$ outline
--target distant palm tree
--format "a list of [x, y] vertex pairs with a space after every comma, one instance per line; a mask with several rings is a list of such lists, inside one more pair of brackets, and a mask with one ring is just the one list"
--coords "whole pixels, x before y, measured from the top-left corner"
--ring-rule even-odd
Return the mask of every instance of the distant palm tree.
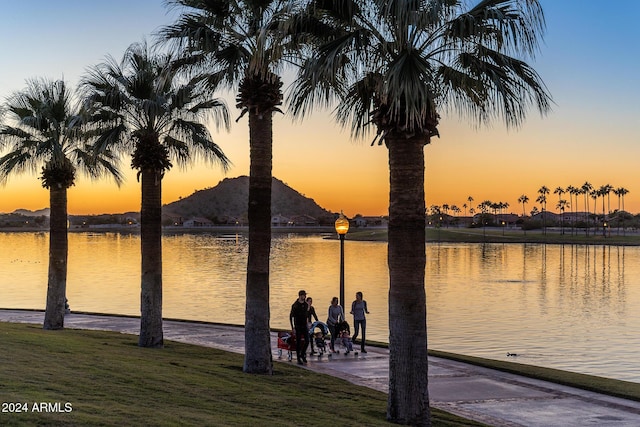
[[[569, 195], [570, 199], [569, 200], [570, 211], [572, 215], [571, 216], [572, 231], [571, 229], [572, 236], [574, 234], [575, 226], [575, 216], [574, 212], [577, 212], [577, 190], [574, 186], [570, 185], [566, 187], [566, 191]], [[576, 206], [573, 202], [573, 197], [576, 196]], [[576, 208], [574, 211], [574, 206]]]
[[501, 115], [509, 126], [521, 124], [531, 105], [546, 113], [550, 106], [550, 97], [537, 73], [524, 62], [509, 55], [533, 56], [544, 21], [541, 7], [536, 0], [502, 0], [482, 1], [468, 9], [462, 1], [311, 0], [309, 10], [318, 20], [314, 35], [318, 37], [319, 47], [313, 50], [293, 88], [293, 105], [295, 113], [303, 115], [317, 105], [328, 105], [337, 99], [336, 119], [356, 137], [363, 136], [373, 124], [377, 141], [388, 149], [390, 184], [388, 237], [389, 291], [389, 342], [390, 356], [387, 418], [395, 422], [428, 426], [429, 418], [425, 276], [425, 253], [424, 148], [438, 132], [440, 112], [453, 111], [468, 114], [484, 124]]
[[7, 113], [0, 125], [0, 148], [7, 149], [8, 153], [0, 158], [0, 182], [4, 184], [12, 173], [35, 172], [41, 167], [42, 186], [49, 190], [50, 202], [49, 264], [45, 318], [43, 328], [51, 330], [62, 329], [64, 325], [68, 252], [68, 235], [67, 189], [75, 184], [77, 171], [81, 170], [94, 179], [109, 173], [119, 185], [122, 179], [117, 167], [117, 161], [109, 151], [102, 152], [100, 156], [92, 156], [92, 147], [85, 144], [82, 130], [83, 118], [79, 104], [75, 101], [73, 93], [62, 80], [54, 81], [35, 79], [27, 82], [26, 89], [15, 93], [8, 99], [6, 107]]
[[557, 202], [556, 208], [560, 209], [561, 215], [561, 234], [564, 235], [564, 213], [566, 208], [568, 204], [567, 200], [561, 199]]
[[558, 200], [559, 202], [562, 198], [562, 196], [566, 191], [562, 187], [558, 186], [554, 191], [554, 194], [558, 194]]
[[523, 194], [517, 199], [518, 203], [522, 204], [523, 208], [523, 218], [526, 216], [525, 211], [525, 206], [527, 202], [528, 204], [529, 198], [529, 197]]
[[453, 205], [452, 204], [451, 209], [454, 213], [456, 217], [455, 219], [456, 227], [459, 227], [459, 223], [458, 225], [459, 219], [458, 217], [461, 210], [457, 205]]
[[505, 214], [504, 210], [508, 209], [510, 203], [506, 202], [499, 202], [499, 206], [500, 214], [501, 218], [500, 219], [502, 227], [502, 232], [504, 236], [505, 228], [505, 226], [508, 225], [508, 221], [509, 220], [505, 221]]
[[449, 205], [447, 204], [443, 204], [442, 206], [442, 210], [445, 216], [445, 225], [448, 227], [448, 221], [446, 218], [447, 216], [448, 218]]
[[523, 212], [523, 217], [522, 215], [523, 221], [523, 225], [522, 227], [524, 231], [525, 236], [526, 234], [526, 226], [524, 223], [524, 222], [526, 218], [525, 207], [526, 203], [528, 203], [529, 199], [529, 197], [523, 194], [523, 195], [520, 196], [517, 201], [522, 204]]
[[485, 200], [478, 205], [481, 211], [481, 219], [483, 230], [483, 237], [486, 237], [486, 228], [487, 220], [489, 209], [491, 209], [494, 204], [494, 203], [489, 200]]
[[604, 187], [603, 190], [607, 197], [607, 215], [610, 215], [611, 213], [610, 200], [610, 193], [613, 192], [614, 188], [612, 185], [608, 184], [607, 184], [602, 187]]
[[618, 188], [618, 190], [621, 197], [622, 203], [622, 211], [626, 213], [625, 209], [624, 200], [625, 195], [629, 193], [629, 190], [623, 187]]
[[592, 190], [593, 190], [593, 186], [587, 181], [581, 187], [581, 192], [584, 196], [585, 216], [586, 229], [585, 227], [587, 237], [589, 234], [589, 229], [590, 225], [588, 216], [589, 216], [590, 209], [589, 211], [589, 205], [588, 198]]
[[[556, 205], [556, 208], [559, 208], [559, 203], [561, 199], [562, 201], [562, 196], [566, 191], [562, 187], [558, 186], [554, 191], [554, 194], [558, 194], [558, 205]], [[564, 214], [563, 216], [561, 212], [561, 222], [562, 222], [561, 226], [562, 234], [564, 234], [563, 224], [564, 218]]]
[[500, 202], [501, 204], [501, 209], [503, 210], [502, 214], [507, 214], [504, 211], [508, 209], [510, 205], [508, 202]]
[[[625, 188], [621, 187], [620, 187], [613, 191], [617, 194], [619, 198], [619, 215], [626, 215], [625, 209], [624, 206], [624, 196], [630, 191]], [[623, 224], [623, 234], [626, 235], [626, 229], [624, 226], [624, 222]], [[620, 209], [620, 198], [622, 202], [622, 206]]]
[[163, 29], [160, 33], [164, 39], [176, 41], [188, 58], [215, 88], [221, 83], [225, 88], [237, 90], [236, 105], [241, 111], [241, 117], [248, 113], [250, 157], [248, 208], [249, 246], [247, 265], [245, 314], [245, 347], [244, 372], [271, 374], [273, 370], [271, 348], [269, 298], [270, 293], [269, 264], [271, 241], [271, 207], [273, 119], [283, 101], [281, 71], [295, 62], [302, 49], [292, 38], [292, 33], [285, 32], [281, 24], [296, 3], [278, 0], [217, 0], [211, 1], [169, 0], [168, 4], [182, 9], [182, 14], [176, 23]]
[[593, 200], [593, 207], [594, 211], [593, 212], [594, 232], [594, 236], [597, 232], [597, 218], [598, 220], [597, 211], [597, 199], [600, 195], [600, 192], [596, 189], [594, 188], [589, 194], [590, 196]]
[[87, 95], [87, 102], [93, 113], [91, 118], [97, 137], [96, 152], [112, 149], [132, 156], [131, 166], [138, 171], [138, 178], [141, 182], [141, 320], [139, 345], [143, 347], [163, 347], [162, 302], [162, 269], [161, 186], [164, 175], [172, 166], [172, 160], [184, 166], [195, 157], [220, 164], [225, 171], [230, 161], [215, 143], [203, 122], [212, 113], [216, 125], [228, 126], [228, 115], [225, 103], [211, 97], [209, 92], [191, 82], [183, 81], [178, 73], [174, 55], [157, 53], [147, 47], [146, 43], [135, 43], [127, 49], [120, 64], [110, 57], [104, 62], [90, 69], [83, 82]]
[[598, 196], [602, 197], [602, 212], [603, 232], [603, 236], [606, 236], [606, 226], [605, 226], [607, 219], [607, 215], [605, 211], [605, 196], [609, 195], [613, 187], [611, 185], [607, 184], [600, 186], [600, 187], [597, 191]]
[[538, 191], [539, 195], [535, 202], [537, 202], [541, 204], [542, 217], [543, 225], [542, 224], [543, 230], [543, 232], [546, 236], [546, 212], [547, 200], [547, 196], [550, 192], [549, 188], [543, 185]]

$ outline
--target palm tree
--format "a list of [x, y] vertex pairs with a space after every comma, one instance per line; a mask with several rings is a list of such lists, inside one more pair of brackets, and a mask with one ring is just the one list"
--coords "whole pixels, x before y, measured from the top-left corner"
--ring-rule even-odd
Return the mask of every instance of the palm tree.
[[456, 218], [455, 219], [456, 227], [458, 227], [459, 218], [458, 217], [461, 211], [461, 209], [456, 205], [452, 205], [451, 208], [454, 213]]
[[502, 201], [498, 203], [498, 204], [500, 212], [500, 223], [502, 226], [502, 233], [504, 236], [505, 230], [505, 226], [508, 226], [508, 224], [505, 220], [504, 214], [504, 210], [508, 209], [510, 203], [506, 202], [502, 202]]
[[605, 211], [605, 196], [608, 196], [611, 191], [612, 187], [611, 185], [607, 184], [605, 185], [600, 186], [600, 187], [597, 191], [597, 195], [601, 197], [602, 197], [602, 210], [603, 232], [603, 236], [606, 236], [606, 226], [603, 224], [606, 224], [606, 215], [607, 215]]
[[418, 2], [411, 0], [311, 0], [311, 9], [325, 26], [319, 40], [320, 45], [310, 56], [293, 88], [292, 105], [296, 114], [304, 115], [317, 105], [327, 105], [337, 99], [336, 118], [343, 126], [350, 127], [354, 137], [363, 136], [372, 124], [375, 128], [377, 142], [388, 149], [390, 182], [388, 235], [390, 355], [389, 384], [387, 418], [395, 422], [428, 425], [430, 418], [428, 395], [425, 266], [424, 148], [438, 132], [440, 112], [455, 110], [474, 117], [483, 124], [501, 116], [509, 126], [521, 124], [532, 104], [545, 113], [550, 107], [550, 97], [537, 73], [524, 62], [509, 55], [533, 56], [537, 48], [537, 37], [544, 27], [543, 11], [536, 0], [504, 0], [484, 1], [467, 10], [461, 1]]
[[193, 64], [206, 76], [207, 82], [237, 90], [236, 106], [241, 109], [241, 117], [248, 113], [250, 156], [250, 175], [248, 204], [249, 248], [247, 267], [245, 321], [245, 347], [244, 372], [271, 374], [273, 369], [271, 349], [269, 299], [269, 263], [271, 239], [272, 126], [273, 115], [278, 112], [283, 99], [281, 71], [299, 56], [299, 47], [282, 29], [281, 23], [295, 3], [275, 0], [216, 0], [212, 1], [180, 0], [168, 0], [169, 5], [183, 8], [183, 13], [176, 23], [160, 31], [163, 39], [176, 41]]
[[528, 203], [529, 199], [529, 197], [523, 194], [523, 195], [520, 196], [517, 201], [522, 204], [523, 210], [523, 228], [525, 236], [526, 234], [526, 226], [524, 223], [526, 215], [525, 210], [526, 203]]
[[478, 205], [481, 211], [481, 219], [483, 230], [483, 238], [486, 238], [486, 228], [488, 213], [493, 204], [494, 203], [489, 200], [485, 200]]
[[589, 207], [588, 196], [589, 198], [590, 193], [593, 189], [593, 187], [587, 180], [581, 187], [581, 192], [584, 196], [585, 216], [586, 229], [586, 234], [588, 237], [589, 233], [589, 228], [590, 226], [588, 217], [590, 212]]
[[561, 199], [560, 198], [556, 206], [560, 211], [561, 213], [561, 234], [564, 235], [564, 213], [566, 208], [568, 204], [567, 200]]
[[50, 206], [49, 258], [46, 306], [43, 328], [50, 330], [62, 329], [64, 325], [68, 252], [67, 219], [67, 190], [75, 184], [78, 168], [94, 179], [105, 173], [111, 174], [119, 185], [122, 179], [117, 167], [117, 161], [107, 150], [100, 156], [91, 156], [92, 148], [84, 142], [82, 130], [83, 120], [82, 111], [64, 81], [60, 80], [33, 79], [27, 82], [26, 89], [15, 93], [8, 99], [6, 108], [7, 112], [0, 125], [0, 148], [7, 148], [9, 152], [0, 158], [0, 182], [4, 184], [12, 173], [35, 172], [41, 167], [40, 177], [43, 187], [49, 190]]
[[[626, 215], [625, 209], [624, 206], [624, 197], [629, 191], [628, 189], [621, 187], [620, 187], [615, 190], [614, 190], [619, 197], [622, 201], [622, 206], [620, 210], [620, 205], [619, 203], [619, 208], [620, 214], [625, 215]], [[626, 235], [626, 230], [623, 223], [623, 235]]]
[[542, 217], [543, 223], [543, 232], [546, 236], [546, 212], [547, 196], [550, 192], [551, 191], [547, 187], [543, 185], [538, 191], [539, 195], [535, 202], [537, 202], [541, 204]]
[[621, 187], [617, 189], [619, 194], [620, 194], [622, 201], [622, 211], [625, 212], [624, 199], [625, 195], [629, 193], [629, 190], [623, 187]]
[[529, 197], [523, 194], [523, 195], [520, 196], [517, 201], [522, 204], [523, 208], [523, 218], [526, 216], [525, 211], [525, 206], [527, 202], [528, 204], [529, 198]]
[[576, 206], [576, 210], [575, 212], [577, 212], [577, 196], [576, 199], [576, 205], [573, 204], [573, 196], [577, 194], [577, 190], [574, 186], [570, 185], [566, 187], [566, 191], [569, 195], [570, 199], [569, 200], [569, 204], [572, 220], [572, 229], [571, 234], [573, 235], [574, 234], [575, 224], [574, 206]]
[[157, 53], [147, 47], [146, 43], [135, 43], [127, 49], [120, 64], [110, 56], [102, 63], [90, 69], [83, 82], [87, 95], [87, 103], [93, 112], [91, 119], [97, 136], [96, 151], [112, 149], [132, 156], [132, 168], [137, 170], [141, 186], [141, 314], [139, 345], [143, 347], [163, 347], [162, 306], [162, 269], [161, 186], [164, 175], [172, 166], [172, 160], [185, 167], [194, 156], [212, 162], [217, 162], [226, 170], [229, 160], [215, 143], [203, 122], [211, 113], [217, 125], [229, 126], [226, 106], [222, 101], [212, 98], [209, 92], [191, 82], [183, 81], [178, 73], [174, 55]]
[[589, 194], [590, 196], [593, 200], [593, 206], [594, 212], [593, 210], [594, 233], [594, 237], [597, 232], [597, 199], [600, 195], [598, 190], [594, 188]]
[[558, 200], [559, 202], [562, 198], [562, 196], [566, 191], [562, 187], [558, 186], [554, 191], [554, 194], [558, 194]]
[[443, 204], [442, 207], [442, 211], [444, 212], [445, 218], [445, 224], [447, 227], [448, 229], [448, 217], [449, 205], [447, 204]]
[[[610, 198], [610, 193], [614, 191], [614, 187], [609, 184], [607, 184], [603, 186], [603, 194], [607, 196], [607, 213], [605, 217], [605, 221], [608, 221], [609, 218], [607, 218], [611, 215]], [[604, 195], [603, 197], [603, 202], [604, 200]]]
[[[559, 186], [554, 190], [554, 194], [558, 194], [558, 204], [556, 205], [556, 209], [560, 207], [560, 200], [562, 200], [562, 195], [566, 192], [566, 190]], [[561, 213], [561, 226], [562, 234], [564, 234], [563, 223], [564, 219], [563, 210]]]

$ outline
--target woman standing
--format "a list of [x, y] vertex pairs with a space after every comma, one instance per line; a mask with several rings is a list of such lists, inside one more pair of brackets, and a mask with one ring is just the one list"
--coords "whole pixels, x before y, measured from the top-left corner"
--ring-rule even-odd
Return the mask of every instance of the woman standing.
[[315, 354], [314, 346], [313, 333], [311, 327], [313, 323], [313, 319], [318, 322], [318, 317], [316, 313], [315, 309], [312, 304], [313, 301], [311, 297], [307, 297], [306, 301], [308, 305], [307, 319], [308, 337], [308, 342], [310, 343], [311, 351], [311, 355]]
[[354, 334], [351, 341], [355, 342], [361, 326], [362, 331], [361, 346], [361, 353], [368, 353], [365, 349], [366, 325], [366, 320], [365, 313], [369, 314], [367, 306], [367, 302], [363, 300], [363, 296], [362, 292], [356, 292], [356, 301], [353, 301], [350, 313], [354, 315]]
[[336, 327], [340, 322], [344, 321], [344, 313], [342, 307], [338, 303], [339, 301], [337, 297], [333, 297], [331, 303], [328, 310], [328, 314], [327, 325], [329, 329], [331, 337], [330, 344], [330, 350], [333, 354], [335, 351], [335, 342], [338, 332]]

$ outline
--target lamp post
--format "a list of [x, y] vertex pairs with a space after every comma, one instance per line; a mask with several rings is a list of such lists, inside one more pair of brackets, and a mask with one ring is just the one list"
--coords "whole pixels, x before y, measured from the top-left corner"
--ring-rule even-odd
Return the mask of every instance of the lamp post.
[[339, 218], [335, 222], [335, 229], [339, 236], [340, 240], [340, 285], [339, 294], [340, 304], [344, 310], [345, 305], [344, 300], [344, 246], [345, 236], [348, 231], [349, 227], [349, 222], [347, 218], [346, 218], [341, 211]]

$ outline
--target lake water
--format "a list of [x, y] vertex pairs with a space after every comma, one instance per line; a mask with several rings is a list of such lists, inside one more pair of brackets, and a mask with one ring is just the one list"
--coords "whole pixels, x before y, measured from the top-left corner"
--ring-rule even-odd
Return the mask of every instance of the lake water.
[[[427, 294], [429, 347], [433, 349], [529, 364], [640, 382], [640, 247], [515, 244], [427, 244], [426, 290]], [[241, 324], [244, 320], [247, 241], [244, 235], [177, 234], [164, 236], [164, 317]], [[132, 315], [139, 315], [140, 239], [136, 234], [108, 233], [71, 233], [67, 293], [72, 310]], [[323, 239], [320, 235], [274, 234], [271, 261], [271, 327], [288, 328], [288, 312], [300, 288], [313, 297], [320, 320], [325, 321], [329, 301], [339, 293], [339, 241]], [[0, 233], [0, 308], [44, 309], [46, 296], [48, 243], [48, 233]], [[374, 340], [388, 342], [388, 271], [386, 263], [386, 242], [355, 242], [346, 240], [345, 245], [345, 295], [349, 306], [356, 291], [362, 291], [368, 303], [367, 337]], [[506, 353], [517, 353], [518, 357], [508, 357]]]

